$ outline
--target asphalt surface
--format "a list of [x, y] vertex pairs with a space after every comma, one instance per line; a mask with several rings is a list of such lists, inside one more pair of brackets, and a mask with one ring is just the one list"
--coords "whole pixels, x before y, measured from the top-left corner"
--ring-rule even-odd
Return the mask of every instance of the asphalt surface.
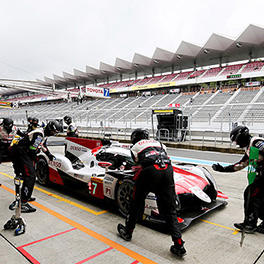
[[[117, 236], [116, 227], [119, 222], [124, 223], [124, 219], [108, 204], [92, 199], [70, 188], [62, 188], [55, 186], [44, 187], [36, 184], [33, 195], [38, 199], [31, 205], [38, 209], [36, 213], [22, 214], [27, 224], [26, 233], [20, 236], [14, 236], [13, 231], [0, 229], [0, 264], [41, 263], [47, 264], [90, 263], [118, 263], [122, 264], [151, 263], [165, 264], [169, 263], [216, 264], [243, 264], [264, 263], [264, 235], [258, 233], [245, 235], [243, 246], [239, 245], [241, 236], [233, 227], [233, 223], [243, 221], [243, 191], [247, 184], [246, 171], [237, 172], [232, 174], [213, 173], [210, 166], [206, 166], [214, 175], [220, 190], [229, 197], [227, 206], [211, 213], [194, 222], [190, 227], [183, 232], [183, 237], [188, 254], [181, 260], [170, 254], [171, 239], [168, 234], [151, 228], [147, 225], [137, 225], [131, 242], [126, 242]], [[12, 212], [8, 210], [8, 206], [14, 199], [13, 169], [10, 163], [0, 165], [0, 220], [2, 226], [12, 216]], [[241, 155], [185, 150], [175, 149], [177, 150], [168, 149], [169, 155], [183, 158], [231, 163], [237, 161]], [[50, 148], [52, 152], [63, 152], [62, 146], [54, 146]]]

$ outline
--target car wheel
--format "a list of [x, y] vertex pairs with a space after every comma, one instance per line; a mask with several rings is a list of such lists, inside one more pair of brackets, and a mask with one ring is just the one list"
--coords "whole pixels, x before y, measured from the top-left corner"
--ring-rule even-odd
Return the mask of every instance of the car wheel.
[[128, 214], [129, 209], [133, 193], [134, 187], [134, 183], [133, 181], [128, 179], [123, 179], [118, 187], [116, 195], [116, 202], [119, 210], [122, 215], [125, 216]]
[[42, 185], [47, 185], [49, 182], [49, 169], [48, 164], [45, 158], [44, 157], [40, 157], [36, 165], [36, 169], [37, 181]]

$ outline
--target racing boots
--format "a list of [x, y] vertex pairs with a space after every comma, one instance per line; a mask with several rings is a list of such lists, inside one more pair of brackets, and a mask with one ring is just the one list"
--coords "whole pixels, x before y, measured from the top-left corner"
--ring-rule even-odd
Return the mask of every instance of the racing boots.
[[241, 231], [244, 231], [246, 233], [251, 234], [255, 232], [257, 228], [255, 225], [248, 224], [248, 223], [243, 222], [241, 223], [235, 223], [234, 226]]
[[[13, 201], [9, 206], [9, 210], [14, 210], [16, 208], [17, 202], [18, 201]], [[36, 200], [36, 198], [34, 197], [30, 197], [32, 198], [29, 198], [28, 202], [31, 202]]]
[[117, 229], [120, 236], [122, 238], [127, 241], [130, 241], [132, 238], [132, 232], [128, 231], [126, 227], [124, 225], [120, 224], [118, 224]]
[[184, 257], [182, 256], [186, 255], [186, 249], [184, 248], [184, 244], [185, 242], [180, 238], [178, 238], [175, 242], [174, 240], [174, 245], [172, 245], [170, 249], [171, 253], [172, 253], [178, 257]]
[[14, 210], [16, 208], [17, 202], [18, 201], [13, 201], [9, 206], [9, 210]]
[[34, 197], [30, 197], [28, 201], [29, 202], [35, 201], [37, 199]]
[[256, 232], [258, 232], [264, 234], [264, 221], [262, 221], [257, 227]]
[[29, 203], [22, 203], [21, 206], [21, 212], [24, 213], [29, 213], [34, 212], [37, 210], [31, 206], [30, 205]]

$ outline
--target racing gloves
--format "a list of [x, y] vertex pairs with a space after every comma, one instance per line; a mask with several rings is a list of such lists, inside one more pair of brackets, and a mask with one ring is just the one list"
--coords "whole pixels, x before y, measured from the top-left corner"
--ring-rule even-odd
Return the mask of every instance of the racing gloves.
[[48, 157], [50, 161], [52, 161], [56, 159], [55, 156], [50, 153], [46, 153], [46, 154]]
[[233, 165], [225, 166], [225, 167], [221, 165], [218, 163], [217, 164], [213, 164], [212, 167], [212, 168], [214, 171], [223, 172], [234, 172], [235, 170], [234, 171], [234, 167]]

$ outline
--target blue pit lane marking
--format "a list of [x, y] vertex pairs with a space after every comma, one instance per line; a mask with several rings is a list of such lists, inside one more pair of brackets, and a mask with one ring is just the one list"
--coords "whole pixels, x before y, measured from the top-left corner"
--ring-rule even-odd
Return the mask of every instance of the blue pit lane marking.
[[[181, 162], [186, 163], [192, 163], [202, 165], [212, 166], [213, 164], [218, 163], [218, 161], [213, 161], [205, 160], [195, 159], [179, 157], [174, 156], [170, 156], [170, 159], [173, 161]], [[232, 163], [227, 163], [219, 162], [222, 166], [227, 166], [231, 164]]]

